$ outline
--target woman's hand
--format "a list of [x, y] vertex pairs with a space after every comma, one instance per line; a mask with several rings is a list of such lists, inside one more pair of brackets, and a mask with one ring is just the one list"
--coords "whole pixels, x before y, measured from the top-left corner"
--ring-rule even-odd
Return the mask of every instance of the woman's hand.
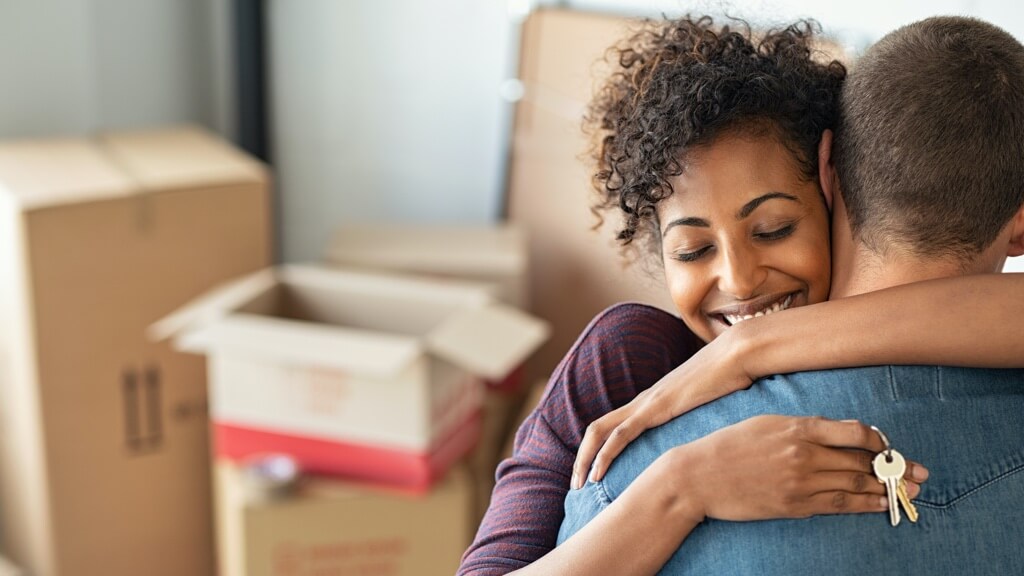
[[[853, 421], [838, 421], [821, 418], [767, 415], [755, 417], [722, 429], [692, 443], [680, 446], [667, 453], [670, 469], [686, 480], [685, 489], [693, 492], [693, 501], [699, 504], [698, 512], [703, 517], [734, 521], [808, 517], [823, 514], [878, 512], [886, 510], [885, 487], [874, 476], [872, 462], [876, 454], [885, 448], [878, 435], [866, 425]], [[913, 499], [920, 491], [920, 483], [927, 479], [928, 472], [922, 465], [908, 461], [906, 479], [908, 495]]]
[[614, 460], [626, 446], [646, 430], [660, 425], [692, 409], [738, 390], [749, 388], [756, 376], [749, 374], [743, 361], [745, 340], [739, 330], [742, 325], [738, 325], [701, 349], [692, 357], [628, 403], [594, 421], [588, 426], [574, 462], [571, 487], [576, 490], [584, 484], [590, 470], [590, 480], [600, 480]]

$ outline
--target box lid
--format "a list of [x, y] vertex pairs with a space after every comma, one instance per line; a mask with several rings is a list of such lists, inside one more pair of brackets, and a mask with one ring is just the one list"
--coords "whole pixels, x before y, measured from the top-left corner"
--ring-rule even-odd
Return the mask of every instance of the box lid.
[[262, 164], [204, 130], [193, 126], [186, 126], [177, 128], [101, 134], [97, 140], [102, 150], [122, 169], [145, 190], [156, 190], [199, 185], [210, 186], [243, 182], [263, 182], [266, 178], [266, 171]]
[[66, 138], [51, 140], [34, 140], [0, 143], [0, 193], [12, 197], [22, 210], [29, 211], [55, 205], [128, 196], [137, 192], [137, 185], [86, 138]]
[[201, 328], [185, 333], [180, 341], [182, 349], [222, 353], [240, 353], [292, 364], [332, 368], [347, 372], [382, 378], [393, 377], [424, 352], [417, 339], [398, 335], [302, 322], [278, 318], [246, 314], [232, 314]]
[[465, 308], [452, 315], [426, 337], [427, 346], [430, 351], [477, 375], [492, 379], [504, 378], [521, 363], [547, 339], [550, 329], [547, 323], [506, 305], [492, 303], [485, 306]]
[[[149, 326], [145, 334], [151, 341], [160, 341], [182, 337], [189, 332], [209, 326], [224, 318], [246, 302], [270, 291], [276, 286], [278, 279], [274, 269], [268, 268], [232, 280], [215, 287], [191, 301]], [[180, 348], [186, 351], [199, 353], [205, 351], [206, 345], [201, 339], [192, 338], [193, 346], [183, 346], [185, 339], [178, 343]]]
[[[410, 277], [328, 269], [319, 267], [290, 265], [258, 272], [219, 287], [191, 302], [149, 327], [148, 336], [156, 341], [172, 338], [179, 349], [193, 352], [230, 351], [252, 353], [263, 357], [329, 367], [379, 377], [394, 376], [420, 355], [430, 352], [480, 376], [497, 379], [509, 373], [544, 341], [548, 333], [548, 324], [513, 308], [495, 303], [490, 292], [473, 284], [460, 285]], [[380, 326], [351, 327], [327, 321], [323, 323], [254, 313], [245, 306], [283, 284], [315, 292], [321, 300], [305, 302], [310, 307], [320, 306], [324, 319], [334, 315], [332, 301], [383, 296], [395, 304], [405, 304], [406, 312], [424, 310], [423, 317], [380, 308], [380, 302], [350, 307], [349, 313], [359, 312], [363, 320]], [[395, 333], [386, 327], [413, 328]]]
[[[327, 285], [333, 278], [314, 267], [284, 266], [262, 270], [222, 285], [188, 303], [150, 326], [146, 336], [155, 341], [171, 339], [179, 350], [196, 353], [227, 352], [254, 354], [264, 358], [329, 367], [373, 376], [384, 377], [395, 375], [424, 351], [417, 339], [406, 336], [383, 333], [240, 312], [240, 308], [272, 290], [282, 282], [301, 279], [314, 284]], [[334, 278], [335, 286], [340, 278]]]
[[127, 197], [136, 194], [190, 186], [214, 186], [238, 183], [260, 183], [268, 178], [263, 165], [206, 131], [193, 127], [105, 134], [92, 138], [70, 138], [15, 141], [0, 143], [0, 194], [11, 196], [24, 212], [55, 206]]
[[524, 273], [526, 265], [526, 250], [525, 237], [518, 228], [508, 225], [486, 226], [437, 226], [383, 224], [379, 225], [348, 225], [335, 231], [327, 248], [326, 259], [332, 263], [364, 267], [387, 268], [427, 273], [436, 273], [469, 276], [511, 276]]

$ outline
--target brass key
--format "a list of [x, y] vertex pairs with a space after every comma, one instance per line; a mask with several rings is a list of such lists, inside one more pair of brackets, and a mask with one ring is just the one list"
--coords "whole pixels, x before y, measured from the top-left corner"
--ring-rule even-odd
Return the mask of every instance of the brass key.
[[899, 482], [898, 481], [897, 494], [898, 498], [905, 512], [907, 517], [912, 523], [916, 523], [918, 519], [918, 513], [915, 507], [911, 501], [907, 492], [905, 480], [901, 478]]

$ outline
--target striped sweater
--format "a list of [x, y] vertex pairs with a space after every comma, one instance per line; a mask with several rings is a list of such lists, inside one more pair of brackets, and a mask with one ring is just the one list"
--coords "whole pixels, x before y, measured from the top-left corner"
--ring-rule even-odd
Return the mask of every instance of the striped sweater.
[[554, 372], [538, 405], [522, 425], [516, 436], [513, 455], [500, 464], [490, 506], [472, 544], [464, 554], [457, 576], [489, 576], [505, 574], [523, 567], [540, 558], [554, 547], [564, 513], [563, 504], [569, 485], [574, 459], [586, 428], [593, 420], [627, 403], [693, 354], [703, 344], [677, 317], [647, 305], [628, 303], [611, 306], [592, 320]]

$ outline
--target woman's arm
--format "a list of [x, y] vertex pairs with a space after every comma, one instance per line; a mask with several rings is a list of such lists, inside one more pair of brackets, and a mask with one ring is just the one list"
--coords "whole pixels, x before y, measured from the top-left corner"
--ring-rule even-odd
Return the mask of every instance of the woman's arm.
[[770, 315], [739, 324], [727, 332], [737, 350], [736, 357], [750, 380], [773, 374], [810, 370], [882, 364], [928, 364], [1001, 368], [1024, 367], [1024, 274], [992, 274], [947, 278], [918, 282], [790, 310], [781, 315]]
[[[867, 426], [854, 421], [842, 422], [817, 418], [767, 415], [755, 417], [717, 431], [697, 441], [674, 448], [657, 459], [619, 497], [601, 509], [595, 502], [606, 503], [603, 492], [588, 484], [581, 500], [587, 509], [571, 520], [574, 524], [590, 520], [585, 526], [548, 554], [515, 573], [520, 576], [582, 574], [648, 575], [657, 573], [696, 526], [706, 518], [734, 521], [805, 517], [818, 514], [878, 512], [886, 510], [883, 486], [871, 475], [871, 456], [884, 449], [879, 436]], [[913, 463], [907, 472], [909, 490], [916, 496], [920, 488], [911, 478], [922, 479], [928, 472]]]
[[611, 412], [593, 423], [582, 441], [573, 470], [584, 478], [593, 465], [593, 478], [600, 478], [624, 447], [642, 433], [696, 407], [751, 385], [755, 379], [773, 374], [822, 369], [885, 364], [933, 364], [997, 368], [1024, 367], [1024, 332], [1019, 328], [1024, 315], [1024, 274], [989, 274], [929, 280], [794, 309], [748, 320], [731, 328], [626, 406]]
[[672, 458], [665, 455], [645, 470], [621, 496], [598, 514], [577, 533], [533, 563], [512, 573], [518, 576], [556, 576], [606, 574], [637, 576], [656, 574], [690, 533], [703, 519], [699, 503], [679, 485], [687, 483], [684, 477], [674, 474]]

